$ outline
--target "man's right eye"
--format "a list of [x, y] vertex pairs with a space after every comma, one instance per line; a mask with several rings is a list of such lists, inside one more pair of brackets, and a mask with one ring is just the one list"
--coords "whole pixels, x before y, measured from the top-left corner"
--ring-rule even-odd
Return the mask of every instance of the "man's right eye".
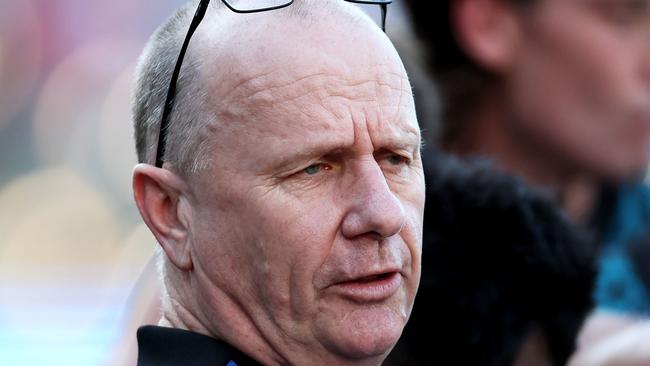
[[303, 170], [302, 172], [308, 175], [313, 175], [317, 174], [322, 171], [326, 170], [330, 170], [333, 168], [329, 165], [324, 163], [316, 163], [311, 165], [304, 169]]

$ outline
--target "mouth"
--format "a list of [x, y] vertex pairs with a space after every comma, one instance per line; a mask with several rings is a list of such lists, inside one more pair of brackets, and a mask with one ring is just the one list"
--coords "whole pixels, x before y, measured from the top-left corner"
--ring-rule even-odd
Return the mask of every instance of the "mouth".
[[397, 292], [401, 285], [402, 281], [402, 277], [400, 273], [396, 271], [390, 271], [381, 273], [362, 276], [349, 280], [337, 283], [330, 287], [335, 293], [344, 298], [357, 303], [367, 303], [380, 302], [389, 298]]

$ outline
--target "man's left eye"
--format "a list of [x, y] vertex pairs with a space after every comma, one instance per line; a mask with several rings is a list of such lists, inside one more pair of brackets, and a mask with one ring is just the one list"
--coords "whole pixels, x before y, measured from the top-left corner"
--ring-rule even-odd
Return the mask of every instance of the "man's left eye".
[[400, 155], [394, 154], [387, 156], [387, 158], [388, 162], [393, 165], [399, 165], [404, 164], [408, 162], [408, 159]]
[[307, 175], [315, 175], [325, 170], [331, 170], [331, 166], [328, 165], [324, 163], [314, 163], [301, 171]]

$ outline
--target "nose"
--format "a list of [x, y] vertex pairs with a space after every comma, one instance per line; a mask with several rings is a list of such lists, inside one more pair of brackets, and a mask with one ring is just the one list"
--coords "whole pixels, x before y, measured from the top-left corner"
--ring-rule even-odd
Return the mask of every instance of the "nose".
[[400, 232], [405, 223], [404, 209], [401, 202], [391, 190], [380, 167], [374, 160], [364, 163], [356, 175], [352, 179], [353, 181], [344, 194], [346, 201], [350, 202], [349, 208], [343, 219], [342, 226], [342, 233], [346, 238], [351, 239], [361, 236], [370, 236], [378, 240], [395, 235]]

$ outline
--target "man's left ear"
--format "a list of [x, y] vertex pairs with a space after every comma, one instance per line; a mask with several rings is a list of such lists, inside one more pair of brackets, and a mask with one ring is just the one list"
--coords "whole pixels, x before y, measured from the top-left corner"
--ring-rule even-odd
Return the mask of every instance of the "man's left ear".
[[452, 24], [460, 46], [471, 59], [485, 69], [498, 74], [506, 71], [513, 63], [521, 36], [521, 15], [520, 10], [506, 0], [457, 0], [452, 2], [451, 17]]
[[191, 209], [187, 197], [188, 188], [186, 183], [179, 177], [169, 170], [159, 168], [146, 164], [138, 164], [133, 170], [133, 188], [135, 201], [143, 219], [172, 263], [182, 271], [188, 271], [194, 268], [191, 255], [190, 224]]

